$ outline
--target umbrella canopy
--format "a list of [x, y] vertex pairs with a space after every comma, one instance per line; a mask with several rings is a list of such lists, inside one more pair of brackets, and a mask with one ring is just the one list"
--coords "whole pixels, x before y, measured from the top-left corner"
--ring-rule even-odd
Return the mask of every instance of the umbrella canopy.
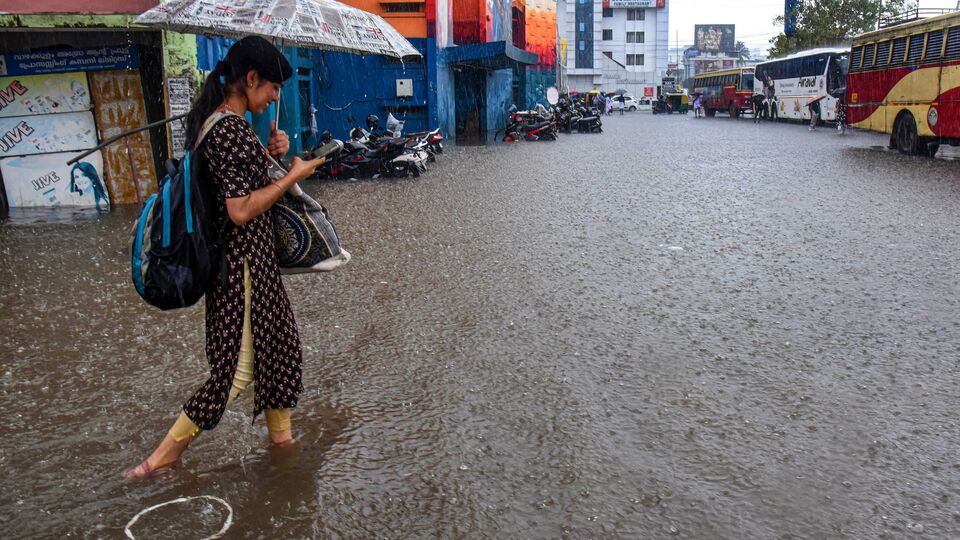
[[846, 87], [842, 86], [831, 91], [830, 94], [833, 97], [838, 99], [842, 99], [845, 97], [846, 91]]
[[808, 100], [807, 104], [808, 106], [827, 97], [827, 94], [821, 94], [816, 96], [815, 96]]
[[421, 56], [412, 44], [381, 17], [333, 0], [174, 0], [159, 5], [141, 14], [133, 23], [178, 32], [240, 38], [250, 35], [260, 35], [277, 45], [342, 51], [360, 54], [380, 54], [394, 57]]

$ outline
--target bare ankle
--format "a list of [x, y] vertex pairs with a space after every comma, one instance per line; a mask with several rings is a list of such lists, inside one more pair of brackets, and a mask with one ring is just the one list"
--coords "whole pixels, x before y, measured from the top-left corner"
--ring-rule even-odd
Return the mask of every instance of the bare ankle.
[[293, 443], [292, 430], [285, 430], [283, 431], [269, 431], [270, 439], [273, 445], [280, 446], [286, 446]]

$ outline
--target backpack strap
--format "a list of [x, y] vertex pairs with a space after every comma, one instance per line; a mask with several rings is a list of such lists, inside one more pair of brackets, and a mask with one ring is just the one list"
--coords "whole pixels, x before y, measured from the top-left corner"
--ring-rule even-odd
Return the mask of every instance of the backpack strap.
[[204, 122], [193, 146], [194, 149], [198, 148], [208, 134], [219, 121], [230, 116], [239, 116], [231, 112], [220, 110], [215, 110]]

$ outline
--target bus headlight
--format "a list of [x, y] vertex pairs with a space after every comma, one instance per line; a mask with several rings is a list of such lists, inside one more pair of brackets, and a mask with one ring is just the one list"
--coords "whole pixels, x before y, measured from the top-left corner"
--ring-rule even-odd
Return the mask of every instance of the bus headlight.
[[936, 127], [938, 120], [938, 112], [936, 108], [931, 107], [928, 113], [927, 117], [928, 123], [931, 127]]

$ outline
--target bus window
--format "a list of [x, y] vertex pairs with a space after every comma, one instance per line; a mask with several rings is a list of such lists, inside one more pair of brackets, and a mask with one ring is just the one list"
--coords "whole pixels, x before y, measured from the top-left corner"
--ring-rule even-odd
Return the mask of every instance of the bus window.
[[960, 27], [949, 28], [946, 49], [944, 56], [946, 58], [955, 58], [960, 57]]
[[857, 47], [852, 50], [851, 61], [851, 70], [856, 70], [860, 68], [863, 52], [863, 46]]
[[831, 92], [846, 85], [842, 60], [838, 57], [833, 57], [830, 62], [827, 74], [827, 91]]
[[921, 60], [924, 46], [924, 34], [919, 34], [910, 36], [909, 49], [907, 57], [907, 62], [910, 64], [916, 64]]
[[876, 66], [880, 67], [887, 65], [889, 61], [890, 49], [891, 43], [888, 41], [879, 43], [877, 47], [876, 62]]
[[868, 69], [874, 65], [874, 55], [876, 47], [876, 44], [865, 45], [864, 52], [863, 68]]
[[844, 53], [832, 57], [832, 61], [836, 63], [840, 67], [842, 75], [845, 79], [849, 71], [849, 53]]
[[744, 90], [753, 91], [754, 85], [754, 75], [750, 73], [744, 73], [741, 80], [740, 90]]
[[758, 66], [755, 68], [755, 72], [754, 74], [755, 78], [761, 81], [765, 80], [766, 68], [765, 66]]
[[925, 60], [939, 60], [941, 56], [941, 52], [943, 44], [943, 35], [944, 31], [941, 29], [939, 30], [931, 31], [928, 36], [925, 56]]
[[907, 37], [902, 37], [894, 40], [890, 62], [890, 65], [895, 65], [903, 63], [907, 45]]

